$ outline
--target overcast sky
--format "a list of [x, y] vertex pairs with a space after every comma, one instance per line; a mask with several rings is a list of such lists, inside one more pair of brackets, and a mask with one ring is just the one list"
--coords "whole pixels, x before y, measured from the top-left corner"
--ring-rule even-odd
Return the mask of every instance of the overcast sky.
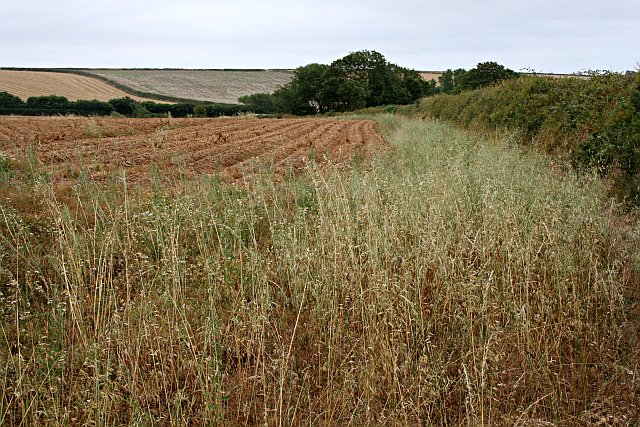
[[313, 62], [328, 63], [353, 51], [366, 49], [380, 51], [390, 62], [420, 70], [443, 70], [449, 68], [473, 68], [478, 62], [495, 61], [515, 70], [532, 69], [541, 72], [567, 73], [591, 69], [621, 71], [637, 69], [640, 62], [640, 0], [437, 0], [353, 0], [171, 0], [0, 0], [0, 66], [17, 67], [292, 68]]

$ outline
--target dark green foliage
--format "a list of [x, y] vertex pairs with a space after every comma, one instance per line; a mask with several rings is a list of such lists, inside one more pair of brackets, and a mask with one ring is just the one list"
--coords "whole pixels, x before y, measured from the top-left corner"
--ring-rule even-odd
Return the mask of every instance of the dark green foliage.
[[206, 106], [205, 106], [201, 104], [200, 105], [196, 105], [193, 109], [194, 116], [202, 118], [203, 117], [207, 117], [207, 111]]
[[93, 115], [108, 115], [113, 111], [113, 107], [109, 104], [95, 100], [89, 101], [84, 100], [72, 102], [65, 97], [57, 96], [44, 96], [30, 97], [25, 104], [20, 98], [3, 91], [0, 95], [0, 115], [46, 115], [69, 114], [82, 115], [86, 116]]
[[417, 109], [434, 117], [458, 123], [466, 127], [488, 131], [507, 129], [517, 132], [521, 143], [543, 147], [547, 152], [570, 158], [572, 165], [581, 170], [595, 170], [602, 175], [610, 177], [615, 184], [614, 191], [635, 206], [640, 204], [640, 74], [632, 73], [625, 75], [610, 73], [585, 79], [570, 78], [558, 79], [536, 76], [529, 76], [506, 81], [499, 85], [465, 92], [457, 95], [443, 95], [423, 99]]
[[190, 103], [166, 104], [162, 104], [146, 101], [141, 104], [150, 112], [157, 115], [164, 116], [169, 116], [179, 118], [183, 118], [193, 114], [194, 104]]
[[485, 63], [480, 63], [474, 68], [465, 73], [463, 78], [462, 85], [463, 89], [475, 89], [496, 84], [509, 79], [516, 78], [519, 74], [495, 62], [483, 62]]
[[28, 98], [26, 103], [27, 107], [32, 108], [52, 108], [63, 109], [69, 107], [70, 102], [66, 97], [60, 96], [51, 95], [49, 96], [36, 96]]
[[251, 109], [244, 105], [234, 104], [205, 104], [207, 111], [207, 117], [232, 116], [252, 112]]
[[326, 106], [321, 102], [320, 97], [325, 81], [325, 77], [328, 69], [328, 65], [313, 63], [296, 69], [292, 81], [275, 92], [273, 96], [275, 97], [276, 103], [281, 109], [290, 114], [301, 115], [314, 114], [319, 112], [322, 113], [326, 111]]
[[111, 104], [95, 100], [88, 101], [84, 100], [79, 100], [69, 104], [71, 104], [78, 110], [86, 112], [91, 115], [91, 114], [98, 115], [107, 115], [111, 114], [114, 110]]
[[142, 118], [165, 117], [187, 117], [193, 115], [204, 117], [230, 116], [252, 111], [249, 106], [236, 104], [192, 103], [164, 104], [158, 104], [150, 101], [138, 102], [128, 97], [115, 99], [105, 102], [94, 100], [89, 101], [81, 100], [72, 102], [61, 96], [42, 96], [29, 98], [25, 104], [20, 98], [5, 92], [0, 92], [0, 115], [26, 115], [30, 116], [49, 115], [79, 115], [83, 116], [119, 114], [126, 117]]
[[331, 65], [311, 64], [296, 69], [293, 80], [274, 93], [275, 100], [284, 111], [291, 114], [301, 115], [339, 111], [352, 111], [361, 108], [392, 104], [406, 104], [417, 100], [422, 97], [436, 92], [435, 82], [425, 82], [417, 72], [390, 63], [378, 52], [365, 50], [352, 53], [335, 61]]
[[155, 115], [149, 111], [140, 103], [136, 102], [134, 106], [132, 117], [135, 118], [150, 118], [157, 117], [159, 116]]
[[449, 69], [442, 73], [442, 75], [438, 78], [440, 86], [440, 92], [449, 94], [450, 93], [460, 93], [464, 88], [464, 78], [467, 72], [465, 69], [459, 68], [460, 69], [453, 70]]
[[356, 79], [350, 79], [345, 76], [330, 76], [325, 81], [322, 89], [320, 93], [321, 104], [323, 107], [320, 111], [334, 111], [339, 112], [350, 111], [365, 108], [369, 91], [366, 82], [360, 81]]
[[125, 116], [130, 117], [133, 115], [134, 109], [136, 102], [132, 99], [128, 97], [123, 98], [113, 99], [109, 101], [115, 111]]
[[0, 108], [12, 108], [25, 107], [25, 103], [17, 96], [11, 94], [7, 92], [0, 92]]
[[241, 103], [247, 105], [250, 110], [254, 113], [259, 114], [278, 114], [282, 112], [282, 108], [277, 104], [273, 94], [263, 93], [254, 94], [240, 97], [239, 100]]
[[327, 75], [328, 84], [339, 82], [352, 87], [346, 90], [351, 93], [356, 86], [363, 89], [365, 96], [363, 106], [374, 106], [390, 104], [403, 104], [410, 101], [409, 91], [404, 87], [401, 70], [396, 65], [388, 63], [381, 53], [366, 50], [352, 53], [333, 62], [330, 66]]

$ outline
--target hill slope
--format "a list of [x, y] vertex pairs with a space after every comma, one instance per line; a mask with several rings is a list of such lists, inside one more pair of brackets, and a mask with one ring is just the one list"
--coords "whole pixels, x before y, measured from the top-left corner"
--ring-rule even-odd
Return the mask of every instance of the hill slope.
[[151, 70], [96, 69], [83, 70], [83, 72], [93, 74], [130, 88], [136, 91], [178, 98], [182, 98], [223, 103], [237, 103], [239, 97], [256, 93], [271, 93], [281, 86], [289, 82], [293, 75], [290, 71], [282, 70], [257, 70], [253, 71], [239, 70], [171, 70], [167, 69]]
[[81, 99], [86, 100], [96, 99], [102, 101], [106, 101], [127, 96], [139, 101], [146, 101], [150, 99], [133, 96], [102, 81], [89, 77], [66, 73], [34, 71], [0, 70], [0, 91], [6, 91], [21, 98], [26, 99], [32, 96], [45, 96], [52, 95], [63, 96], [72, 101]]

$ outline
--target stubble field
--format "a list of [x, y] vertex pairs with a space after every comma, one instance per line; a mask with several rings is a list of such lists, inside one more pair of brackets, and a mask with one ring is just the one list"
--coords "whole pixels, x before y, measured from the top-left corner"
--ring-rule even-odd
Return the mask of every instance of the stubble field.
[[0, 70], [0, 92], [5, 91], [24, 99], [34, 96], [47, 96], [52, 95], [63, 96], [71, 101], [96, 99], [102, 101], [125, 97], [129, 97], [138, 101], [152, 101], [149, 99], [133, 96], [108, 84], [93, 78], [67, 73], [32, 71]]
[[83, 70], [138, 91], [173, 97], [224, 103], [238, 103], [239, 97], [256, 93], [271, 93], [291, 80], [293, 76], [292, 72], [284, 70], [257, 70], [253, 71], [235, 70], [132, 70], [110, 69]]

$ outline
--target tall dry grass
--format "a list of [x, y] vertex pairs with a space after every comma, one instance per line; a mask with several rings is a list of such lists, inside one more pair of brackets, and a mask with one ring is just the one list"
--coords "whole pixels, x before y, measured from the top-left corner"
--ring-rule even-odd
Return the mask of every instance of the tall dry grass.
[[14, 187], [34, 193], [28, 208], [17, 200], [0, 202], [1, 293], [0, 425], [631, 425], [638, 422], [638, 347], [631, 293], [634, 248], [619, 234], [617, 214], [600, 183], [554, 174], [544, 158], [504, 146], [500, 141], [485, 141], [437, 123], [379, 118], [396, 150], [394, 154], [368, 162], [359, 158], [352, 170], [314, 170], [276, 185], [267, 171], [249, 188], [230, 187], [211, 177], [180, 184], [170, 190], [159, 184], [145, 189], [128, 188], [123, 176], [105, 189], [79, 179], [73, 194], [57, 195], [45, 181]]

